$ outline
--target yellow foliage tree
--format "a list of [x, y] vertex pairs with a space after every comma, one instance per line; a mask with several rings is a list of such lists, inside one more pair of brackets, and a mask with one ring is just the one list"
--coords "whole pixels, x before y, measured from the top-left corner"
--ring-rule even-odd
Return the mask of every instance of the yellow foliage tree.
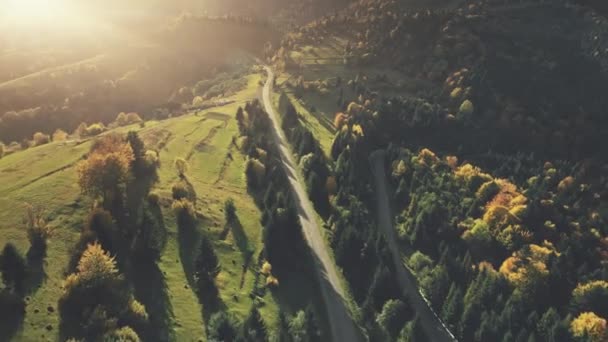
[[40, 132], [36, 132], [33, 136], [34, 145], [37, 146], [43, 145], [48, 143], [50, 142], [50, 138], [49, 135]]
[[362, 126], [358, 124], [354, 124], [352, 127], [352, 133], [356, 136], [364, 136], [364, 132]]
[[112, 137], [108, 136], [101, 140], [98, 146], [89, 156], [86, 160], [82, 161], [77, 165], [78, 181], [83, 193], [95, 196], [101, 196], [104, 200], [111, 200], [126, 182], [129, 175], [130, 165], [134, 158], [130, 145]]
[[68, 134], [64, 131], [60, 129], [58, 129], [53, 133], [52, 138], [52, 139], [54, 142], [63, 141], [67, 140], [68, 136]]
[[595, 313], [591, 312], [584, 312], [571, 322], [570, 329], [572, 333], [575, 337], [583, 337], [588, 336], [593, 342], [601, 342], [605, 341], [608, 337], [607, 330], [607, 323], [606, 319], [599, 317]]

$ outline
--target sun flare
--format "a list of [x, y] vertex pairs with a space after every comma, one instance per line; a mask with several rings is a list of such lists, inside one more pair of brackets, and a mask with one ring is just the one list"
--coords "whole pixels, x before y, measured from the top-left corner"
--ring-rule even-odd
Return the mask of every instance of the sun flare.
[[72, 16], [71, 9], [67, 0], [0, 0], [0, 19], [6, 22], [22, 25], [34, 25], [43, 23], [64, 21]]

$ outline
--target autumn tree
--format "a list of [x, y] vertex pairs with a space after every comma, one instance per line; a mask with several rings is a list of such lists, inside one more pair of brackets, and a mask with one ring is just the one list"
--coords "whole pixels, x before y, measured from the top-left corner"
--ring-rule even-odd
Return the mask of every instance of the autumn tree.
[[174, 162], [174, 165], [178, 174], [181, 178], [185, 178], [185, 176], [189, 168], [189, 165], [187, 161], [183, 158], [176, 158]]
[[587, 337], [593, 342], [600, 342], [604, 341], [608, 338], [607, 329], [607, 323], [606, 319], [602, 318], [591, 312], [584, 312], [571, 322], [570, 328], [574, 337], [581, 338], [584, 342]]
[[34, 257], [43, 257], [46, 255], [47, 241], [51, 235], [53, 230], [43, 217], [43, 210], [40, 208], [36, 208], [30, 204], [26, 204], [26, 211], [25, 220], [27, 233], [31, 248], [31, 254], [29, 251], [27, 255]]
[[[114, 258], [102, 249], [101, 245], [96, 243], [88, 246], [80, 259], [75, 273], [70, 274], [65, 280], [62, 294], [59, 300], [59, 310], [61, 315], [62, 323], [72, 336], [84, 338], [88, 340], [96, 340], [116, 328], [118, 323], [132, 316], [143, 316], [147, 319], [147, 314], [141, 304], [134, 299], [129, 286], [125, 279], [119, 272]], [[81, 322], [75, 325], [74, 322]], [[145, 314], [141, 313], [142, 309]]]
[[64, 141], [68, 138], [69, 134], [64, 131], [60, 129], [58, 129], [53, 133], [52, 138], [52, 140], [55, 142]]
[[133, 151], [129, 145], [117, 137], [107, 136], [98, 141], [86, 160], [80, 162], [77, 166], [78, 178], [78, 182], [83, 193], [93, 196], [98, 196], [102, 197], [104, 204], [108, 205], [124, 195], [124, 187], [129, 177], [130, 165], [134, 158]]

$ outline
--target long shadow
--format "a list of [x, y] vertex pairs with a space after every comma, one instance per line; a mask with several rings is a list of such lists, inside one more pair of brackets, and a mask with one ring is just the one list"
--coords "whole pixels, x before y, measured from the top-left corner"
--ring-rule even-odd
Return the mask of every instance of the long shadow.
[[46, 273], [44, 269], [45, 259], [45, 255], [38, 255], [30, 248], [27, 253], [28, 270], [27, 287], [27, 293], [32, 294], [36, 292], [48, 278]]
[[283, 267], [276, 267], [272, 270], [280, 281], [280, 286], [276, 289], [272, 291], [272, 295], [282, 308], [286, 308], [287, 312], [294, 314], [301, 310], [305, 310], [308, 306], [312, 305], [318, 321], [322, 334], [322, 341], [326, 341], [331, 340], [331, 331], [329, 318], [324, 298], [321, 296], [320, 281], [327, 281], [327, 279], [319, 279], [315, 274], [315, 257], [309, 247], [305, 246], [302, 255], [289, 261], [291, 265], [287, 265]]
[[21, 330], [25, 314], [25, 303], [22, 297], [9, 292], [9, 291], [5, 289], [0, 292], [0, 342], [7, 342], [12, 340], [16, 333]]
[[219, 292], [212, 294], [207, 294], [199, 297], [199, 301], [201, 304], [201, 316], [207, 327], [209, 320], [213, 314], [222, 311], [226, 311], [227, 307], [221, 298], [219, 291], [216, 286], [215, 290]]
[[234, 222], [226, 223], [231, 226], [231, 230], [236, 244], [243, 256], [244, 262], [245, 265], [249, 265], [249, 261], [250, 262], [253, 255], [254, 251], [250, 244], [247, 236], [241, 223], [239, 218], [237, 217], [232, 221]]
[[201, 237], [201, 235], [197, 228], [197, 224], [194, 219], [186, 218], [178, 219], [178, 233], [179, 255], [182, 266], [190, 287], [194, 287], [194, 261], [196, 257], [197, 250]]
[[135, 297], [143, 304], [144, 304], [149, 315], [149, 327], [143, 336], [143, 340], [150, 341], [169, 341], [174, 340], [174, 331], [172, 327], [174, 322], [175, 317], [169, 296], [165, 278], [163, 273], [155, 262], [145, 261], [132, 267], [130, 276], [134, 289]]

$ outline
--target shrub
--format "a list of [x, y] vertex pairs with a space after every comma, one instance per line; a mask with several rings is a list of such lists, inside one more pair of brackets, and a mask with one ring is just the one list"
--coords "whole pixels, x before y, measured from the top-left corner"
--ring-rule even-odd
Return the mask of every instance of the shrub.
[[459, 109], [459, 115], [464, 118], [469, 118], [474, 112], [474, 107], [473, 103], [469, 100], [465, 100], [461, 105]]
[[270, 275], [272, 271], [272, 265], [267, 261], [266, 260], [263, 264], [260, 272], [265, 275]]
[[174, 183], [172, 187], [172, 196], [174, 200], [179, 200], [186, 199], [192, 201], [190, 202], [194, 202], [194, 201], [191, 190], [189, 184], [183, 181], [179, 181], [179, 182]]
[[49, 135], [41, 133], [42, 132], [36, 132], [33, 136], [33, 140], [34, 146], [40, 146], [46, 144], [50, 143], [50, 139]]
[[159, 194], [155, 192], [150, 192], [152, 193], [149, 193], [147, 198], [149, 203], [156, 206], [160, 204], [160, 196]]
[[83, 122], [78, 126], [74, 132], [74, 134], [80, 137], [82, 137], [86, 136], [87, 132], [87, 124]]
[[147, 150], [145, 154], [143, 159], [144, 163], [144, 168], [148, 170], [152, 170], [157, 168], [160, 167], [160, 160], [158, 152], [151, 150]]
[[143, 122], [143, 120], [138, 113], [133, 112], [129, 112], [126, 117], [126, 121], [128, 125], [135, 124]]
[[60, 129], [58, 129], [53, 133], [52, 138], [52, 139], [54, 142], [58, 142], [67, 140], [68, 136], [68, 134], [64, 131]]
[[34, 208], [31, 204], [26, 204], [26, 215], [25, 219], [28, 238], [31, 246], [32, 256], [38, 257], [46, 255], [47, 240], [52, 234], [52, 228], [48, 225], [43, 217], [43, 211], [39, 208]]
[[220, 311], [211, 315], [207, 328], [208, 335], [208, 339], [212, 341], [233, 341], [236, 339], [238, 326], [240, 325], [236, 318], [232, 315], [224, 311]]
[[179, 158], [179, 157], [175, 159], [174, 164], [175, 167], [177, 172], [180, 177], [185, 177], [186, 172], [188, 171], [189, 165], [187, 161], [183, 158]]
[[138, 335], [132, 328], [126, 326], [119, 329], [113, 330], [107, 333], [103, 337], [103, 342], [140, 342], [140, 339]]
[[198, 108], [198, 107], [202, 107], [204, 104], [204, 99], [200, 96], [196, 96], [192, 101], [192, 106]]
[[186, 221], [181, 221], [187, 219], [194, 220], [196, 216], [196, 212], [193, 203], [187, 199], [183, 198], [182, 199], [173, 201], [172, 208], [178, 220], [183, 223]]
[[127, 118], [126, 113], [122, 112], [120, 112], [117, 116], [115, 120], [115, 123], [119, 126], [123, 126], [127, 125]]
[[105, 126], [103, 123], [96, 123], [89, 126], [88, 126], [84, 132], [84, 136], [89, 137], [97, 136], [107, 130]]

